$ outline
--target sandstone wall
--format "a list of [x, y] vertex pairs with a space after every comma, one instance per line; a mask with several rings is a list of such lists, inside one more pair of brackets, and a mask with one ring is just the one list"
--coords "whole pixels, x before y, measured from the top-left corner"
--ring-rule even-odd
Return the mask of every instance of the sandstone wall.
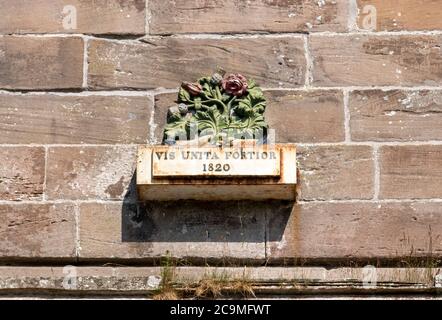
[[[354, 261], [388, 261], [410, 256], [442, 257], [442, 67], [442, 2], [433, 0], [257, 0], [247, 1], [225, 0], [97, 0], [1, 0], [0, 8], [0, 262], [38, 264], [42, 263], [71, 264], [87, 262], [150, 263], [156, 258], [167, 256], [182, 258], [193, 263], [215, 262], [225, 264], [237, 261], [249, 263], [350, 263]], [[230, 72], [239, 72], [254, 78], [264, 88], [269, 102], [265, 117], [276, 132], [276, 142], [297, 143], [300, 172], [300, 188], [297, 204], [276, 201], [215, 203], [203, 202], [137, 203], [134, 191], [136, 145], [160, 143], [167, 108], [174, 99], [180, 82], [211, 73], [218, 64]]]

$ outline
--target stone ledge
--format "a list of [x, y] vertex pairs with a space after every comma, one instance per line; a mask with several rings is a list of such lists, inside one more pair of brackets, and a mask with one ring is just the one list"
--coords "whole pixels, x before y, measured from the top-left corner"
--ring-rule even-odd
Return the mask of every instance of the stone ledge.
[[[289, 296], [312, 295], [342, 295], [361, 296], [370, 294], [391, 295], [411, 294], [420, 295], [424, 294], [435, 295], [439, 293], [437, 288], [438, 268], [345, 268], [327, 269], [319, 267], [295, 267], [291, 268], [275, 267], [255, 267], [249, 268], [233, 267], [229, 268], [201, 267], [79, 267], [73, 269], [63, 269], [63, 267], [0, 267], [0, 297], [18, 297], [24, 295], [31, 295], [35, 297], [43, 297], [52, 295], [61, 296], [135, 296], [148, 298], [160, 291], [162, 275], [169, 274], [169, 285], [175, 290], [191, 297], [203, 281], [218, 281], [222, 283], [222, 292], [229, 294], [236, 294], [233, 283], [246, 283], [248, 287], [252, 289], [256, 297], [280, 295]], [[63, 286], [65, 274], [74, 275], [75, 271], [77, 275], [76, 288], [70, 289]], [[377, 279], [376, 284], [369, 283], [370, 277], [375, 270]]]

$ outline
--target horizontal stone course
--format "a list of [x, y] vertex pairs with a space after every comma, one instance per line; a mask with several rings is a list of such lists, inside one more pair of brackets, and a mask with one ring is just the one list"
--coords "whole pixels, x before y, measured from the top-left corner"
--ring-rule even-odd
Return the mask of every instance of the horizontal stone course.
[[14, 260], [33, 259], [37, 261], [40, 259], [65, 259], [74, 260], [76, 256], [76, 230], [74, 205], [70, 204], [41, 204], [37, 203], [29, 204], [21, 204], [0, 204], [0, 218], [2, 222], [0, 225], [0, 233], [2, 236], [2, 241], [0, 241], [0, 260], [10, 261]]
[[394, 258], [407, 257], [412, 261], [418, 257], [431, 255], [435, 258], [442, 256], [442, 245], [438, 239], [442, 236], [442, 217], [440, 213], [442, 209], [442, 203], [415, 203], [411, 202], [397, 203], [303, 203], [294, 206], [291, 213], [281, 214], [268, 214], [268, 237], [267, 254], [269, 259], [292, 261], [303, 261], [301, 259], [338, 259], [351, 263], [351, 261], [378, 258]]
[[43, 200], [43, 188], [45, 172], [45, 149], [42, 147], [0, 147], [0, 200], [18, 201], [19, 200]]
[[197, 39], [171, 37], [163, 38], [146, 38], [143, 43], [138, 41], [118, 42], [103, 40], [90, 40], [89, 45], [89, 54], [88, 85], [94, 89], [108, 89], [127, 88], [136, 89], [177, 88], [182, 81], [196, 81], [199, 77], [211, 75], [219, 65], [230, 73], [241, 73], [255, 79], [263, 87], [298, 87], [304, 85], [306, 65], [303, 40], [299, 37], [293, 37], [261, 38], [249, 38]]
[[80, 259], [108, 258], [125, 259], [149, 259], [169, 256], [200, 261], [206, 259], [214, 259], [228, 263], [232, 259], [265, 259], [265, 213], [270, 210], [278, 210], [271, 201], [258, 204], [254, 202], [208, 202], [188, 201], [172, 202], [150, 202], [138, 205], [133, 203], [95, 204], [81, 204], [80, 209]]
[[14, 0], [0, 2], [0, 12], [2, 12], [2, 18], [0, 21], [0, 34], [8, 34], [13, 33], [17, 34], [40, 33], [75, 33], [98, 34], [144, 34], [145, 30], [145, 0], [96, 0], [92, 1], [84, 0], [53, 0], [49, 1], [45, 0]]
[[46, 192], [48, 200], [66, 199], [71, 200], [94, 200], [98, 199], [107, 200], [120, 200], [126, 198], [132, 199], [134, 183], [135, 179], [134, 174], [136, 163], [136, 146], [91, 146], [87, 147], [52, 147], [48, 148]]
[[28, 36], [24, 37], [4, 36], [0, 38], [0, 89], [21, 90], [78, 89], [82, 88], [83, 82], [83, 73], [84, 45], [83, 40], [79, 37], [42, 37]]
[[275, 130], [276, 142], [281, 143], [306, 143], [337, 142], [344, 141], [345, 136], [344, 129], [344, 105], [342, 92], [336, 91], [328, 91], [317, 90], [313, 91], [266, 91], [265, 94], [267, 101], [267, 108], [265, 112], [265, 117], [270, 129]]
[[355, 35], [327, 36], [312, 35], [309, 38], [309, 44], [313, 62], [313, 85], [330, 87], [343, 86], [440, 86], [442, 82], [442, 37], [438, 35], [393, 35], [389, 36], [365, 35]]
[[[376, 31], [398, 31], [433, 30], [442, 30], [442, 22], [440, 18], [440, 13], [442, 10], [442, 2], [435, 0], [392, 0], [388, 1], [382, 0], [357, 0], [359, 12], [358, 27], [364, 29], [364, 20], [368, 18], [369, 12], [373, 12], [373, 8], [375, 8], [376, 18]], [[366, 11], [364, 14], [364, 7]]]
[[[436, 268], [386, 268], [343, 267], [336, 268], [310, 267], [276, 267], [272, 266], [238, 267], [180, 266], [169, 267], [173, 274], [173, 281], [178, 295], [186, 290], [189, 298], [194, 297], [194, 290], [209, 280], [216, 282], [223, 278], [222, 284], [224, 297], [242, 297], [242, 293], [234, 286], [238, 281], [251, 287], [257, 295], [269, 296], [270, 293], [280, 298], [282, 290], [285, 295], [290, 294], [298, 295], [306, 292], [319, 294], [330, 293], [339, 294], [372, 293], [394, 293], [411, 294], [434, 293], [434, 289], [439, 285], [439, 280], [434, 284], [434, 278], [439, 279]], [[84, 296], [102, 294], [108, 297], [112, 295], [148, 299], [159, 292], [159, 288], [164, 275], [164, 268], [159, 266], [149, 267], [102, 266], [36, 267], [15, 267], [5, 266], [0, 268], [0, 295], [15, 294], [21, 290], [27, 290], [30, 295], [43, 296], [51, 292], [55, 295], [59, 294]], [[376, 286], [366, 285], [370, 281], [377, 281]], [[66, 282], [66, 274], [71, 282]]]
[[380, 197], [383, 199], [421, 199], [442, 198], [442, 145], [428, 145], [416, 146], [385, 146], [381, 147], [379, 152], [380, 170]]
[[415, 141], [442, 140], [442, 94], [442, 90], [424, 90], [420, 91], [388, 90], [369, 90], [365, 91], [354, 91], [350, 93], [349, 104], [350, 119], [351, 139], [357, 141]]
[[48, 94], [36, 95], [32, 94], [20, 95], [0, 94], [0, 143], [19, 144], [37, 143], [54, 144], [89, 144], [146, 143], [149, 135], [149, 122], [153, 106], [150, 97], [120, 96], [116, 92], [114, 96], [103, 96], [61, 95]]
[[306, 0], [296, 1], [269, 1], [265, 0], [249, 1], [237, 1], [233, 0], [221, 1], [211, 0], [203, 2], [196, 0], [181, 0], [175, 1], [149, 0], [150, 21], [149, 25], [150, 33], [155, 34], [190, 33], [233, 33], [284, 32], [343, 31], [347, 30], [348, 5], [345, 0], [329, 1], [310, 1]]
[[374, 195], [374, 160], [372, 147], [366, 146], [303, 146], [297, 148], [297, 157], [299, 164], [299, 179], [297, 187], [299, 200], [309, 201], [316, 200], [338, 200], [361, 199], [372, 199]]

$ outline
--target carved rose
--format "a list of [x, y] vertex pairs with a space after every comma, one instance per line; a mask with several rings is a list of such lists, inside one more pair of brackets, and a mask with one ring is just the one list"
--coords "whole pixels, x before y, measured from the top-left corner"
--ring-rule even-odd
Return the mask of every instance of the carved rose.
[[198, 96], [202, 91], [202, 87], [200, 84], [196, 83], [183, 82], [182, 84], [182, 88], [186, 90], [188, 92], [193, 96]]
[[247, 79], [243, 76], [240, 74], [230, 74], [229, 76], [225, 77], [222, 81], [222, 87], [224, 91], [235, 96], [242, 96], [246, 93], [248, 88]]

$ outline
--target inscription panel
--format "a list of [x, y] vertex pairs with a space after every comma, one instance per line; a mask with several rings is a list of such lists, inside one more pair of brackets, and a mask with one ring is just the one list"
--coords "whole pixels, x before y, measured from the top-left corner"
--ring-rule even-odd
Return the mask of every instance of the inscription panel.
[[270, 147], [216, 148], [173, 148], [155, 147], [152, 153], [152, 176], [157, 178], [166, 177], [269, 177], [280, 177], [280, 150]]

